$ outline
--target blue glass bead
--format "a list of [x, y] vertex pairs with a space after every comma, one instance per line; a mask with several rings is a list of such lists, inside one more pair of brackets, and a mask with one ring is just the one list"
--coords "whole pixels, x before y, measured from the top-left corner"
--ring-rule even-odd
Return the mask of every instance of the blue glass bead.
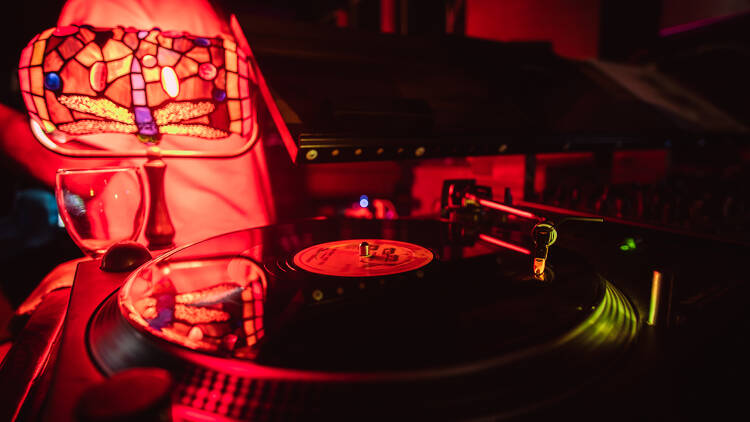
[[199, 46], [206, 47], [210, 46], [211, 45], [211, 41], [209, 39], [205, 38], [196, 38], [194, 41], [195, 44]]
[[52, 91], [56, 91], [60, 89], [62, 82], [60, 77], [58, 73], [54, 72], [50, 72], [45, 75], [44, 80], [44, 84], [45, 88]]
[[215, 101], [221, 102], [225, 100], [226, 98], [226, 92], [223, 90], [219, 90], [221, 89], [214, 88], [213, 91], [213, 97]]

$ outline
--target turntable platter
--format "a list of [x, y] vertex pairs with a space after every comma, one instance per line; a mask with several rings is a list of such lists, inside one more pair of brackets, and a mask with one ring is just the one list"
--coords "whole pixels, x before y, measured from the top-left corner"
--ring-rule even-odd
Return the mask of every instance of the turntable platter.
[[[394, 385], [387, 396], [419, 384], [438, 408], [471, 397], [492, 398], [492, 412], [512, 411], [559, 398], [600, 376], [620, 358], [635, 338], [637, 327], [634, 309], [622, 294], [572, 253], [555, 249], [544, 282], [527, 276], [529, 256], [460, 239], [456, 225], [434, 221], [408, 221], [324, 220], [252, 229], [216, 237], [156, 259], [133, 274], [121, 290], [100, 306], [89, 327], [88, 340], [92, 355], [106, 374], [133, 366], [166, 365], [186, 374], [223, 373], [243, 379], [263, 379], [326, 386], [315, 394], [340, 394], [344, 384], [353, 404], [371, 394], [372, 382]], [[392, 247], [398, 269], [361, 264], [359, 246], [365, 241], [377, 251]], [[543, 386], [528, 382], [531, 378], [543, 380]]]

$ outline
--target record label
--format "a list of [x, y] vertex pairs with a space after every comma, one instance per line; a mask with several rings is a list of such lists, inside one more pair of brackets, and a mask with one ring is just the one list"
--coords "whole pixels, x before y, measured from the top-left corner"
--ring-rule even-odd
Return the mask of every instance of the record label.
[[[380, 239], [350, 239], [323, 243], [306, 248], [296, 254], [293, 260], [294, 264], [304, 270], [323, 275], [347, 277], [385, 276], [397, 274], [418, 269], [431, 262], [434, 256], [430, 250], [414, 244], [400, 241]], [[365, 253], [363, 242], [367, 244]]]

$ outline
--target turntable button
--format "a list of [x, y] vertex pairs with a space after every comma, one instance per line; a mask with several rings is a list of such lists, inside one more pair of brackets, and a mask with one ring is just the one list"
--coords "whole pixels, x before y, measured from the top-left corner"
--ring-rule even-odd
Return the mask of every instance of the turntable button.
[[[131, 420], [150, 421], [162, 420], [169, 410], [170, 398], [173, 382], [171, 375], [167, 370], [156, 368], [138, 368], [123, 371], [85, 390], [79, 399], [77, 405], [77, 413], [82, 421], [127, 421]], [[132, 394], [135, 390], [139, 394]]]

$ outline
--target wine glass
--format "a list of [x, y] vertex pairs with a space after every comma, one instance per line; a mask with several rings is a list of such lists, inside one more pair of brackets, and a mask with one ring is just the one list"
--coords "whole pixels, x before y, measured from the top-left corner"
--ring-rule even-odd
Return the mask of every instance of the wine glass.
[[56, 198], [60, 214], [67, 230], [73, 240], [86, 255], [96, 258], [104, 254], [109, 246], [120, 241], [137, 239], [143, 225], [144, 213], [144, 191], [140, 173], [136, 167], [119, 168], [71, 169], [61, 169], [56, 172]]

